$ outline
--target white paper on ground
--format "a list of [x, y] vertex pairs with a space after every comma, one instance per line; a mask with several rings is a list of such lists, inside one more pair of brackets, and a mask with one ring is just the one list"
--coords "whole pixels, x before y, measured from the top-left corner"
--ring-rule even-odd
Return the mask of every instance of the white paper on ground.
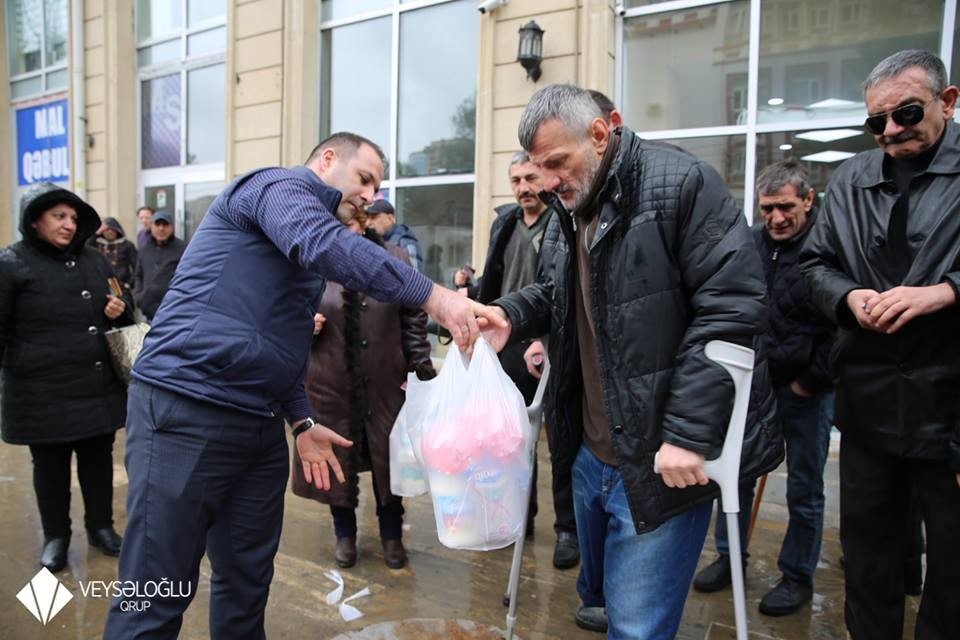
[[337, 587], [326, 595], [326, 605], [332, 605], [338, 602], [342, 596], [344, 589], [344, 581], [340, 573], [335, 570], [329, 570], [324, 572], [325, 576], [337, 584]]
[[350, 622], [363, 616], [363, 613], [351, 605], [346, 604], [352, 600], [370, 595], [370, 591], [369, 587], [365, 587], [365, 588], [353, 595], [345, 599], [341, 604], [339, 608], [339, 612], [344, 621]]
[[[339, 613], [344, 621], [350, 622], [363, 616], [363, 613], [353, 606], [346, 603], [356, 599], [370, 595], [370, 591], [369, 586], [345, 599], [339, 606]], [[337, 587], [326, 595], [326, 605], [333, 605], [337, 603], [343, 595], [344, 589], [344, 580], [341, 574], [335, 570], [329, 570], [324, 572], [325, 577], [336, 583]]]

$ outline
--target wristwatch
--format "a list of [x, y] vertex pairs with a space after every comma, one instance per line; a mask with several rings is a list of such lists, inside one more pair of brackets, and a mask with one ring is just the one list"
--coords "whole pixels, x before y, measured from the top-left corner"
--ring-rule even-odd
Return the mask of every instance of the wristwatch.
[[311, 428], [317, 424], [315, 420], [311, 417], [307, 417], [297, 426], [292, 429], [292, 435], [295, 440], [301, 433], [306, 431]]

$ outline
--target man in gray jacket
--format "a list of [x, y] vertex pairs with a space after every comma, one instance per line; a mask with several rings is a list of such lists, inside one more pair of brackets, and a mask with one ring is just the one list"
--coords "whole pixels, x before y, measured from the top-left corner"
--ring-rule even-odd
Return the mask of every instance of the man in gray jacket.
[[[556, 211], [544, 234], [538, 282], [495, 301], [513, 326], [489, 332], [493, 344], [547, 334], [552, 371], [545, 411], [559, 444], [552, 461], [571, 469], [581, 565], [577, 588], [583, 604], [574, 620], [583, 627], [603, 620], [596, 610], [606, 608], [610, 638], [672, 637], [676, 632], [710, 518], [710, 502], [718, 493], [703, 471], [704, 459], [718, 456], [734, 396], [732, 380], [721, 367], [705, 357], [705, 344], [715, 338], [753, 346], [767, 316], [761, 265], [744, 218], [715, 170], [679, 149], [641, 140], [625, 127], [612, 130], [588, 91], [570, 85], [551, 85], [536, 93], [520, 117], [519, 142], [542, 172], [545, 202]], [[777, 466], [784, 447], [774, 417], [774, 401], [763, 360], [758, 361], [745, 443], [742, 477], [750, 479]]]
[[845, 560], [845, 622], [853, 640], [901, 638], [904, 613], [904, 556], [909, 544], [905, 523], [914, 485], [928, 536], [926, 578], [916, 624], [918, 638], [954, 638], [960, 628], [960, 557], [955, 548], [960, 529], [960, 314], [956, 303], [960, 284], [960, 127], [952, 120], [959, 88], [948, 84], [943, 63], [929, 52], [912, 50], [897, 52], [878, 64], [864, 83], [868, 128], [881, 148], [860, 153], [838, 169], [827, 188], [822, 217], [813, 228], [801, 254], [801, 266], [809, 282], [814, 303], [840, 327], [832, 356], [836, 393], [835, 422], [842, 433], [840, 460], [841, 539]]

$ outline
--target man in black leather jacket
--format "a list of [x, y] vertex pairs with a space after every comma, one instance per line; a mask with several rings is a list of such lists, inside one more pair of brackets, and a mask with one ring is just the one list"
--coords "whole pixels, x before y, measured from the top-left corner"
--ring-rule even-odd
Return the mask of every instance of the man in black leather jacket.
[[845, 558], [846, 624], [853, 640], [901, 638], [904, 613], [903, 557], [909, 546], [905, 522], [914, 485], [927, 532], [927, 572], [916, 624], [918, 638], [954, 638], [960, 628], [960, 557], [955, 548], [960, 529], [960, 314], [956, 303], [960, 284], [960, 127], [952, 120], [959, 88], [948, 84], [943, 62], [929, 52], [910, 50], [896, 53], [879, 63], [864, 82], [868, 125], [881, 148], [860, 153], [839, 167], [828, 185], [821, 219], [811, 232], [801, 255], [801, 266], [810, 283], [814, 303], [840, 326], [832, 357], [836, 394], [836, 423], [842, 434], [840, 461], [841, 509], [841, 541]]
[[[711, 500], [718, 494], [703, 472], [704, 459], [718, 456], [733, 402], [733, 383], [723, 369], [705, 357], [705, 343], [717, 338], [754, 346], [766, 320], [766, 306], [762, 270], [744, 218], [715, 170], [683, 151], [641, 140], [625, 127], [611, 130], [588, 91], [568, 85], [551, 85], [535, 94], [520, 120], [520, 142], [543, 173], [546, 202], [557, 211], [545, 233], [539, 281], [497, 301], [513, 328], [491, 331], [493, 344], [549, 333], [549, 354], [553, 369], [546, 412], [560, 446], [554, 453], [555, 464], [572, 466], [574, 501], [582, 564], [577, 589], [585, 608], [606, 607], [610, 638], [668, 637], [675, 634], [709, 521]], [[764, 361], [756, 367], [744, 446], [742, 478], [753, 478], [779, 464], [783, 449]]]

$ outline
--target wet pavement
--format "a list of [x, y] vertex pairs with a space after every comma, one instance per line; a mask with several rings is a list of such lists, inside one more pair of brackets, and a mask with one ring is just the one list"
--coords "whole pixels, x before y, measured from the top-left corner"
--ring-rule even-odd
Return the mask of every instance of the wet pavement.
[[[497, 638], [505, 626], [506, 609], [501, 605], [513, 549], [481, 553], [449, 550], [438, 543], [429, 497], [407, 499], [405, 540], [411, 563], [402, 570], [389, 570], [383, 563], [367, 474], [363, 474], [360, 510], [360, 559], [355, 567], [342, 571], [345, 598], [369, 587], [370, 595], [350, 601], [363, 615], [350, 623], [343, 620], [337, 605], [326, 605], [326, 595], [337, 586], [323, 572], [337, 568], [332, 559], [332, 522], [326, 506], [287, 494], [284, 528], [267, 613], [267, 638], [385, 640], [393, 638]], [[3, 610], [0, 639], [55, 640], [99, 638], [109, 601], [90, 592], [90, 582], [114, 580], [117, 561], [86, 545], [79, 488], [74, 480], [72, 515], [74, 530], [67, 568], [56, 576], [74, 597], [44, 627], [15, 597], [37, 571], [42, 537], [32, 486], [28, 448], [0, 444], [0, 602]], [[770, 475], [751, 545], [747, 581], [748, 613], [751, 637], [789, 640], [844, 638], [842, 573], [839, 565], [837, 459], [838, 441], [833, 439], [827, 473], [828, 511], [813, 603], [791, 616], [772, 618], [757, 613], [757, 602], [780, 578], [775, 562], [787, 520], [783, 467]], [[541, 441], [539, 490], [541, 502], [535, 539], [525, 547], [515, 636], [524, 640], [550, 638], [589, 639], [603, 636], [578, 629], [572, 621], [578, 602], [575, 590], [576, 569], [561, 572], [552, 567], [553, 534], [549, 482], [549, 461]], [[735, 637], [730, 589], [707, 595], [691, 592], [677, 638], [688, 640], [715, 640]], [[209, 565], [204, 561], [196, 597], [185, 616], [181, 639], [208, 638]], [[115, 515], [119, 532], [125, 523], [126, 479], [122, 464], [123, 437], [120, 433], [115, 448]], [[906, 638], [911, 636], [918, 599], [908, 597]], [[707, 565], [715, 557], [711, 531], [699, 565]]]

